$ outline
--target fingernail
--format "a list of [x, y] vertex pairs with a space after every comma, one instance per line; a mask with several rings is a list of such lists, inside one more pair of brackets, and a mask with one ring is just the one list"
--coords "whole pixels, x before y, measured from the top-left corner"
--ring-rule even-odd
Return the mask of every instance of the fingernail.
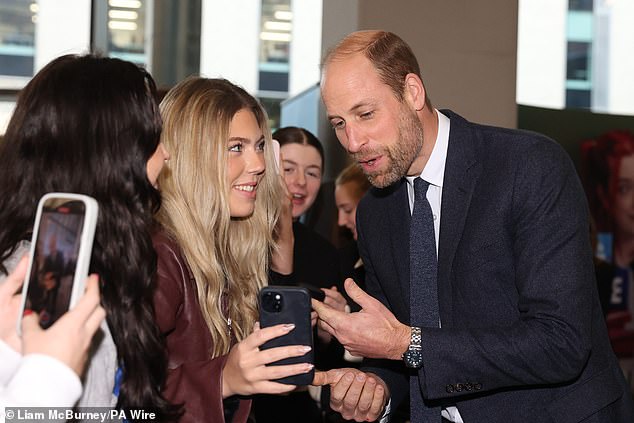
[[30, 309], [25, 309], [23, 313], [23, 316], [27, 316], [32, 314], [34, 312]]
[[362, 382], [363, 381], [365, 380], [365, 375], [363, 373], [359, 373], [356, 377], [358, 381]]
[[346, 381], [350, 382], [354, 379], [354, 375], [349, 373], [344, 376], [344, 377]]
[[300, 347], [299, 348], [300, 352], [306, 353], [310, 351], [312, 348], [309, 346], [302, 346]]
[[295, 328], [295, 324], [286, 324], [282, 327], [285, 329], [290, 331], [291, 330]]
[[306, 366], [306, 372], [307, 372], [313, 369], [314, 367], [314, 365], [312, 364], [307, 363]]

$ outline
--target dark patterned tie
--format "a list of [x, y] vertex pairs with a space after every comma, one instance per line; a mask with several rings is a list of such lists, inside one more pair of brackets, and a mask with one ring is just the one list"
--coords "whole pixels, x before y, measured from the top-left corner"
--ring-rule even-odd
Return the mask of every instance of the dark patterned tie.
[[[439, 327], [439, 320], [437, 286], [437, 258], [433, 216], [431, 208], [425, 194], [430, 184], [419, 177], [414, 180], [414, 204], [410, 227], [410, 314], [411, 326], [423, 327], [423, 343], [424, 339], [425, 327]], [[410, 376], [410, 418], [412, 423], [436, 423], [441, 421], [440, 407], [426, 407], [423, 403], [418, 376]]]

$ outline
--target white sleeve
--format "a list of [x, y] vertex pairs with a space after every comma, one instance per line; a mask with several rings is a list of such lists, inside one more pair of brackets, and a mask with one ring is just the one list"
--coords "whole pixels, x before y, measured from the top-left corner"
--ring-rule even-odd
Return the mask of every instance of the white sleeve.
[[0, 406], [45, 407], [72, 407], [80, 397], [82, 390], [80, 379], [74, 371], [58, 360], [49, 356], [40, 354], [29, 354], [23, 358], [18, 368], [6, 386], [0, 386]]
[[20, 354], [14, 350], [7, 344], [4, 341], [0, 340], [0, 388], [6, 385], [14, 374], [18, 367], [22, 358]]

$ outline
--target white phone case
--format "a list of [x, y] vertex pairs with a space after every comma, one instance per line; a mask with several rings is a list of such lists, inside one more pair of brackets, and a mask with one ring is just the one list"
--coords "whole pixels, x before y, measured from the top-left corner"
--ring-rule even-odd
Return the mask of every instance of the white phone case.
[[[22, 291], [22, 301], [20, 311], [20, 316], [23, 315], [25, 306], [27, 302], [29, 286], [31, 279], [31, 273], [36, 270], [34, 260], [39, 241], [39, 237], [44, 235], [40, 234], [42, 215], [45, 204], [49, 204], [53, 203], [61, 206], [70, 201], [79, 201], [83, 203], [85, 209], [83, 223], [79, 238], [79, 244], [70, 291], [69, 309], [72, 309], [83, 294], [85, 289], [85, 281], [87, 277], [92, 253], [92, 248], [98, 213], [98, 203], [92, 198], [85, 195], [69, 193], [47, 193], [39, 201], [33, 229], [33, 234], [30, 247], [29, 264]], [[18, 334], [21, 334], [21, 319], [18, 319]]]

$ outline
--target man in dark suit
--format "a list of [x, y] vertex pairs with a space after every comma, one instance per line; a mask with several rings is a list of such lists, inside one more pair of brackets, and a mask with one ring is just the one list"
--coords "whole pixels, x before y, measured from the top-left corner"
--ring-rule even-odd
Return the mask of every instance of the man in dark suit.
[[[538, 134], [472, 124], [451, 111], [433, 109], [411, 48], [395, 34], [379, 31], [361, 31], [345, 37], [325, 59], [322, 77], [322, 94], [330, 120], [342, 145], [363, 169], [375, 188], [361, 201], [357, 215], [359, 247], [366, 270], [367, 294], [347, 279], [346, 290], [363, 310], [347, 315], [314, 301], [322, 327], [335, 336], [352, 354], [367, 357], [365, 373], [351, 369], [318, 373], [314, 383], [332, 385], [331, 407], [357, 421], [384, 419], [409, 392], [413, 422], [634, 422], [634, 404], [609, 343], [596, 292], [585, 197], [570, 159], [555, 142]], [[409, 233], [417, 209], [428, 202], [429, 237]], [[417, 178], [423, 178], [426, 191], [419, 195]], [[421, 266], [417, 256], [432, 256]]]

